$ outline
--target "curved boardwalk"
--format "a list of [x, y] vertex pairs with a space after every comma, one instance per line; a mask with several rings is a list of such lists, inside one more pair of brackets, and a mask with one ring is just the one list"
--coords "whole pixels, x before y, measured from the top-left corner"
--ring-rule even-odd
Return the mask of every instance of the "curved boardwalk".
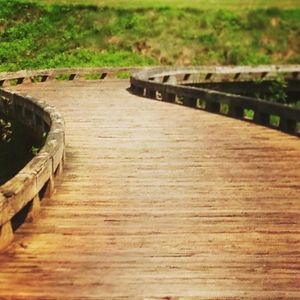
[[300, 299], [300, 139], [269, 129], [205, 112], [137, 97], [126, 92], [128, 81], [104, 81], [100, 82], [67, 82], [24, 85], [18, 89], [54, 104], [65, 117], [67, 128], [67, 159], [64, 172], [56, 187], [56, 191], [51, 200], [43, 205], [40, 218], [33, 224], [25, 224], [17, 232], [15, 241], [0, 258], [0, 299], [110, 299], [270, 299], [281, 298]]

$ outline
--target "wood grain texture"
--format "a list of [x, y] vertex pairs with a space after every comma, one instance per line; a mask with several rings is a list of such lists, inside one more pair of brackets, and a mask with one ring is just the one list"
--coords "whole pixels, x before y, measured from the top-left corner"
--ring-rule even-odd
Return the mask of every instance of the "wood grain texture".
[[35, 223], [23, 225], [16, 233], [16, 240], [0, 258], [0, 299], [7, 299], [300, 299], [300, 142], [298, 138], [252, 124], [197, 110], [134, 96], [126, 91], [127, 81], [91, 82], [53, 82], [19, 86], [18, 89], [53, 105], [64, 115], [67, 127], [66, 132], [67, 154], [64, 172], [58, 181], [52, 199], [42, 203], [40, 217]]

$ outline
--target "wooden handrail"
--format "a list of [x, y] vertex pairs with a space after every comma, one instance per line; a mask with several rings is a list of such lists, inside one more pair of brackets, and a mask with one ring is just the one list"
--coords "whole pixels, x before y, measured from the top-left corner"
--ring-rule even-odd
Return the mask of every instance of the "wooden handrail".
[[61, 172], [64, 161], [65, 145], [65, 140], [64, 121], [61, 115], [52, 107], [43, 102], [30, 97], [0, 89], [0, 102], [4, 102], [9, 101], [9, 114], [31, 129], [38, 136], [42, 136], [45, 132], [47, 136], [45, 144], [36, 156], [15, 176], [0, 187], [0, 250], [3, 249], [12, 241], [15, 228], [16, 219], [22, 212], [27, 214], [27, 219], [32, 219], [37, 213], [40, 206], [40, 201], [42, 197], [48, 197], [53, 193], [55, 175]]
[[69, 80], [84, 79], [86, 75], [99, 75], [94, 78], [102, 80], [110, 78], [115, 78], [119, 75], [125, 72], [129, 72], [131, 73], [140, 71], [143, 68], [137, 67], [121, 67], [119, 68], [59, 68], [55, 69], [35, 70], [24, 70], [16, 72], [6, 72], [0, 73], [0, 85], [4, 85], [8, 81], [16, 80], [15, 84], [22, 84], [25, 80], [29, 80], [33, 82], [39, 81], [43, 82], [49, 80], [55, 80], [57, 76], [65, 76], [65, 80]]
[[[230, 117], [247, 120], [261, 125], [278, 129], [286, 133], [299, 136], [300, 114], [300, 110], [284, 105], [263, 100], [204, 88], [200, 88], [183, 85], [187, 84], [209, 82], [229, 82], [271, 80], [276, 79], [279, 75], [287, 80], [300, 81], [300, 66], [270, 66], [248, 67], [217, 67], [179, 68], [170, 68], [166, 70], [159, 68], [138, 73], [131, 77], [131, 91], [137, 95], [182, 105], [194, 108], [201, 108], [211, 112], [225, 114]], [[248, 110], [252, 110], [253, 118], [251, 119], [244, 113]], [[278, 120], [278, 124], [272, 124], [272, 116], [276, 116]], [[201, 107], [198, 102], [205, 102]], [[221, 108], [226, 105], [226, 112]]]

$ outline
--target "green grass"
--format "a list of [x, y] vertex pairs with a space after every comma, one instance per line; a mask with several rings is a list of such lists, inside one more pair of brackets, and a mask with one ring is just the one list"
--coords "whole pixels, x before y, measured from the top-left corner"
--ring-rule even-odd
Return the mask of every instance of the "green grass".
[[[279, 1], [275, 0], [261, 1], [242, 1], [241, 8], [251, 5], [253, 9], [240, 11], [229, 9], [241, 1], [211, 1], [197, 0], [192, 4], [185, 4], [189, 8], [180, 8], [180, 1], [168, 1], [174, 5], [165, 8], [167, 1], [130, 1], [130, 5], [124, 5], [125, 1], [93, 1], [100, 5], [73, 5], [43, 4], [42, 1], [30, 2], [23, 0], [0, 0], [0, 71], [41, 68], [66, 67], [105, 66], [178, 65], [221, 64], [232, 65], [300, 63], [300, 8], [281, 9], [277, 8], [264, 8], [267, 2], [268, 6], [275, 5], [287, 7], [296, 6], [298, 1]], [[142, 8], [149, 4], [152, 8]], [[215, 7], [212, 3], [218, 3]]]
[[267, 8], [273, 7], [284, 8], [295, 8], [300, 6], [300, 0], [230, 0], [196, 0], [192, 1], [172, 0], [102, 0], [33, 0], [33, 2], [43, 3], [47, 3], [76, 4], [93, 5], [110, 7], [129, 8], [158, 8], [162, 7], [181, 8], [193, 8], [209, 10], [224, 9], [228, 9], [233, 10]]

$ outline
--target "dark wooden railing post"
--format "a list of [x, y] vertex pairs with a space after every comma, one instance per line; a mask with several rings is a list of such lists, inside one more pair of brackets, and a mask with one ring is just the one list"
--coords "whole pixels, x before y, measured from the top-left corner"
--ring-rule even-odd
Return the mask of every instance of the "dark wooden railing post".
[[144, 96], [144, 88], [142, 87], [136, 86], [135, 89], [136, 94], [140, 96]]
[[183, 100], [183, 105], [186, 106], [193, 108], [196, 108], [197, 104], [197, 98], [188, 97], [184, 97]]
[[144, 95], [144, 88], [136, 85], [135, 84], [131, 84], [130, 89], [133, 93], [137, 95], [142, 96]]
[[283, 117], [280, 117], [279, 129], [283, 131], [284, 132], [292, 134], [296, 134], [297, 132], [297, 122], [295, 120], [291, 120]]
[[206, 100], [205, 110], [210, 111], [208, 112], [219, 113], [220, 111], [220, 103], [218, 102], [216, 102], [212, 100]]
[[147, 98], [156, 99], [156, 91], [152, 89], [146, 89], [146, 94], [145, 95]]
[[242, 107], [231, 103], [229, 106], [229, 108], [228, 115], [235, 118], [242, 119], [244, 116], [244, 109]]
[[255, 110], [254, 115], [253, 121], [257, 124], [265, 126], [269, 126], [270, 118], [270, 114], [269, 114], [265, 112], [263, 112], [259, 110]]
[[176, 98], [176, 94], [165, 92], [163, 93], [162, 94], [162, 101], [173, 103], [175, 102]]

